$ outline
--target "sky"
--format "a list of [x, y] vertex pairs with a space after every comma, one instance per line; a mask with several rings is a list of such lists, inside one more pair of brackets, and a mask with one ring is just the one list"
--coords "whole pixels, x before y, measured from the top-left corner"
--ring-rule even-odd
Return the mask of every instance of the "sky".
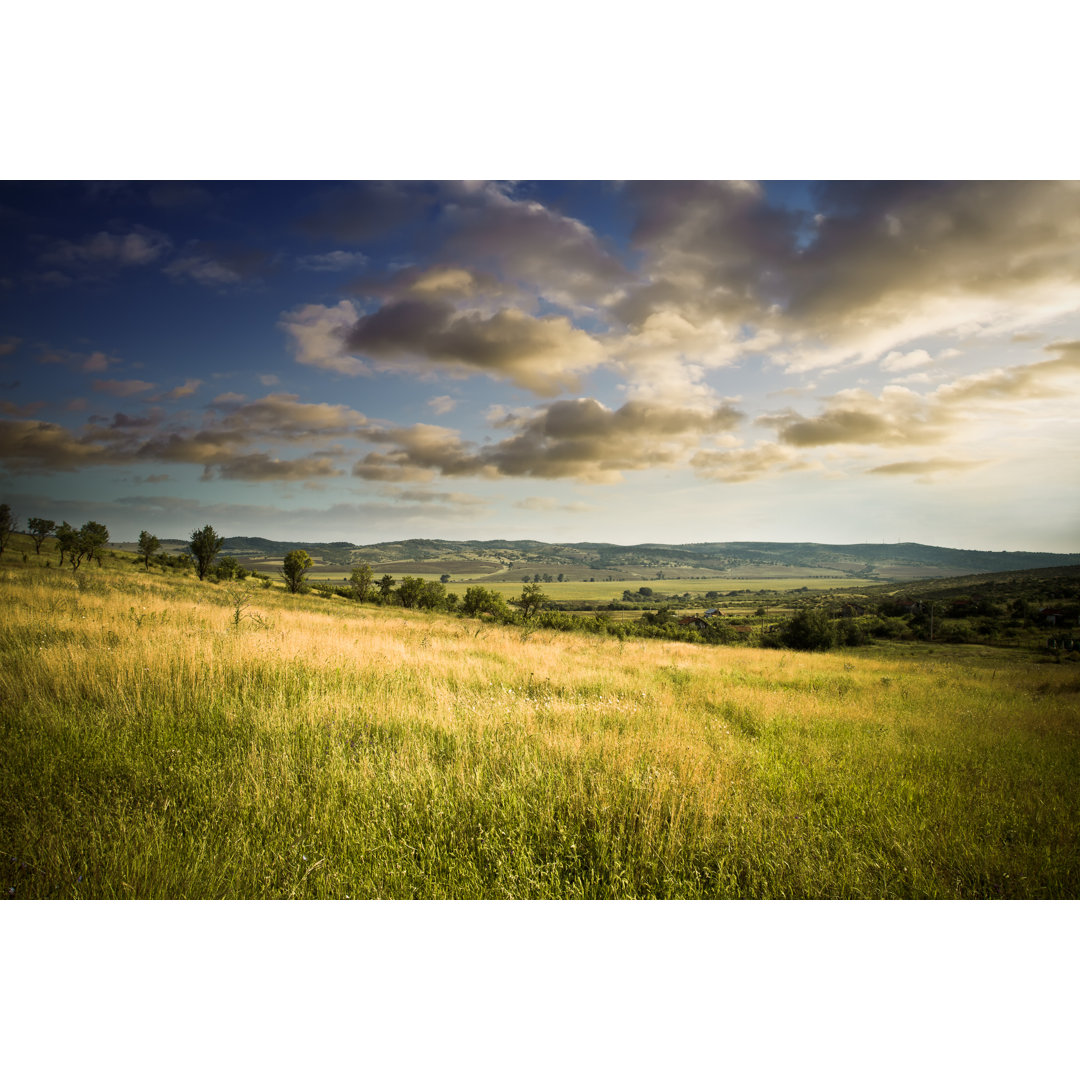
[[365, 543], [407, 538], [690, 543], [708, 541], [916, 542], [966, 548], [1068, 552], [1080, 549], [1077, 401], [1080, 397], [1080, 184], [1067, 181], [570, 181], [183, 182], [0, 182], [0, 497], [21, 518], [104, 522], [115, 540], [133, 540], [141, 530], [179, 538], [208, 522], [222, 535]]

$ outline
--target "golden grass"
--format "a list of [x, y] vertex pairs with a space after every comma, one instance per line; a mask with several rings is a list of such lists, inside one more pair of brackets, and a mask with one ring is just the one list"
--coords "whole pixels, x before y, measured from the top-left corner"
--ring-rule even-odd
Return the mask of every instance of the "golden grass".
[[1072, 896], [1079, 883], [1077, 776], [1080, 679], [1066, 666], [899, 658], [884, 652], [809, 654], [560, 633], [127, 571], [46, 571], [16, 566], [0, 570], [5, 616], [0, 633], [0, 710], [6, 804], [0, 822], [0, 849], [20, 867], [14, 895], [114, 896]]

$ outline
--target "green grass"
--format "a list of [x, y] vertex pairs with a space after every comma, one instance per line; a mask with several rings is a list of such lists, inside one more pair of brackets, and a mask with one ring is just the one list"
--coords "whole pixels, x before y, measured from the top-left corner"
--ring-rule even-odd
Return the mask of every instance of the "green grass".
[[[874, 583], [867, 579], [823, 576], [794, 578], [709, 578], [631, 579], [540, 583], [544, 593], [555, 601], [590, 601], [605, 602], [622, 599], [624, 590], [636, 591], [641, 586], [649, 587], [656, 593], [667, 595], [687, 592], [703, 594], [708, 591], [718, 591], [722, 601], [730, 591], [765, 591], [788, 592], [804, 588], [812, 590], [845, 589], [858, 589]], [[520, 580], [486, 580], [482, 578], [452, 575], [446, 589], [461, 591], [470, 583], [479, 582], [509, 598], [519, 596], [524, 583]], [[307, 575], [310, 580], [344, 580], [341, 574], [315, 571]], [[436, 581], [440, 580], [440, 574], [416, 574], [408, 575]]]
[[4, 557], [0, 572], [5, 618], [0, 627], [0, 884], [15, 897], [809, 897], [1074, 898], [1080, 895], [1080, 672], [1074, 667], [943, 648], [922, 659], [885, 650], [821, 655], [582, 637], [254, 589], [238, 626], [232, 589], [132, 569], [44, 570]]

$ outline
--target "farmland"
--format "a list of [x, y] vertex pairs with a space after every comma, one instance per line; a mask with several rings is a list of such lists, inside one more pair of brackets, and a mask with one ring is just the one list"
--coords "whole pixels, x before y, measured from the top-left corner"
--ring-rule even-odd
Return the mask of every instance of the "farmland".
[[188, 574], [143, 570], [132, 557], [115, 553], [75, 574], [26, 555], [25, 545], [5, 553], [0, 570], [5, 619], [0, 630], [0, 844], [9, 895], [34, 898], [209, 897], [1076, 897], [1080, 892], [1080, 683], [1076, 667], [1026, 650], [894, 643], [822, 653], [616, 638], [287, 593], [251, 582], [199, 582]]

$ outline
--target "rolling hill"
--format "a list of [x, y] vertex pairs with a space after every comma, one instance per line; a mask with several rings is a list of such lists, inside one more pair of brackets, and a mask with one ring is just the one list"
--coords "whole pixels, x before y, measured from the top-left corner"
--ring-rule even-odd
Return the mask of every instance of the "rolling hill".
[[[253, 564], [280, 558], [294, 548], [303, 548], [323, 568], [344, 568], [364, 562], [389, 572], [406, 573], [424, 569], [464, 574], [474, 566], [478, 577], [513, 576], [532, 569], [565, 568], [572, 577], [602, 574], [618, 578], [655, 577], [660, 570], [764, 577], [789, 575], [794, 571], [825, 571], [835, 575], [878, 579], [885, 582], [1015, 571], [1080, 563], [1080, 553], [965, 550], [911, 543], [834, 545], [790, 542], [724, 542], [671, 545], [654, 544], [622, 545], [599, 543], [552, 544], [529, 540], [469, 540], [412, 539], [367, 545], [344, 542], [276, 541], [259, 537], [239, 536], [226, 538], [222, 553]], [[162, 540], [164, 550], [187, 551], [187, 540]], [[117, 544], [132, 551], [136, 544]]]

